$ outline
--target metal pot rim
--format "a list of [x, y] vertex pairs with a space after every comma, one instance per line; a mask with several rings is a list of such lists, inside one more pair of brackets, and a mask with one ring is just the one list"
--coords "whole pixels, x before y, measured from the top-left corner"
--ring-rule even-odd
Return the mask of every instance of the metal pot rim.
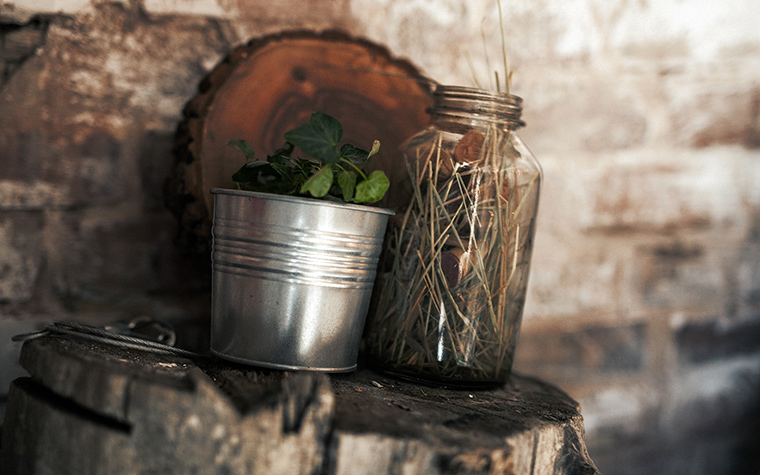
[[288, 202], [307, 205], [322, 206], [326, 206], [381, 214], [385, 214], [390, 216], [395, 215], [394, 211], [390, 209], [350, 203], [340, 203], [312, 198], [282, 195], [277, 194], [222, 188], [212, 188], [209, 193], [216, 194], [222, 194], [245, 197]]

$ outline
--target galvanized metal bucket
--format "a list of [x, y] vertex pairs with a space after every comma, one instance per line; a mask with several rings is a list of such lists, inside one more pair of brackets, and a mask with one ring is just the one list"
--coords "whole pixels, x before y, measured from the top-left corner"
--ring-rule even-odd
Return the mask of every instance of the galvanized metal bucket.
[[380, 208], [271, 194], [215, 188], [212, 258], [213, 271], [212, 292], [211, 351], [221, 358], [241, 363], [277, 369], [346, 372], [354, 370], [376, 273], [377, 264], [388, 219], [393, 212]]

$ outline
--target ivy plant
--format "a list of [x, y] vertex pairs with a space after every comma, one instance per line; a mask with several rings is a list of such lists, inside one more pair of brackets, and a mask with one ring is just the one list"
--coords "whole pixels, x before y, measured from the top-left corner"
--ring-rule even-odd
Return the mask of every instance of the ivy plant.
[[[307, 123], [285, 133], [285, 145], [267, 157], [266, 161], [256, 160], [252, 145], [243, 139], [232, 140], [227, 143], [244, 154], [247, 162], [231, 177], [239, 189], [287, 195], [308, 196], [335, 201], [359, 203], [373, 203], [381, 200], [389, 188], [389, 180], [383, 171], [377, 170], [369, 173], [360, 166], [380, 150], [380, 142], [375, 140], [369, 152], [348, 143], [340, 145], [343, 134], [343, 129], [338, 119], [316, 111]], [[309, 157], [292, 156], [296, 147]]]

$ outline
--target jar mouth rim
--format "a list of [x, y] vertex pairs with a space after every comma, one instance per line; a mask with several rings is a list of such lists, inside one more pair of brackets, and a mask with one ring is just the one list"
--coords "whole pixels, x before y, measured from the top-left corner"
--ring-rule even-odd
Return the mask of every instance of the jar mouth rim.
[[445, 96], [454, 98], [478, 100], [486, 100], [493, 101], [522, 108], [523, 99], [519, 96], [512, 94], [472, 87], [444, 85], [437, 85], [433, 92], [433, 96]]

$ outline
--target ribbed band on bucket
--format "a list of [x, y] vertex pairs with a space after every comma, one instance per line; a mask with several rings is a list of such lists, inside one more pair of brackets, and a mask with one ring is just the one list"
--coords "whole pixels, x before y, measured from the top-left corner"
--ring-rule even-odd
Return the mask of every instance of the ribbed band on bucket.
[[307, 230], [283, 226], [261, 226], [254, 222], [217, 218], [214, 223], [214, 240], [212, 256], [213, 271], [277, 281], [294, 282], [312, 285], [346, 288], [371, 288], [374, 282], [380, 249], [381, 239], [366, 236]]

